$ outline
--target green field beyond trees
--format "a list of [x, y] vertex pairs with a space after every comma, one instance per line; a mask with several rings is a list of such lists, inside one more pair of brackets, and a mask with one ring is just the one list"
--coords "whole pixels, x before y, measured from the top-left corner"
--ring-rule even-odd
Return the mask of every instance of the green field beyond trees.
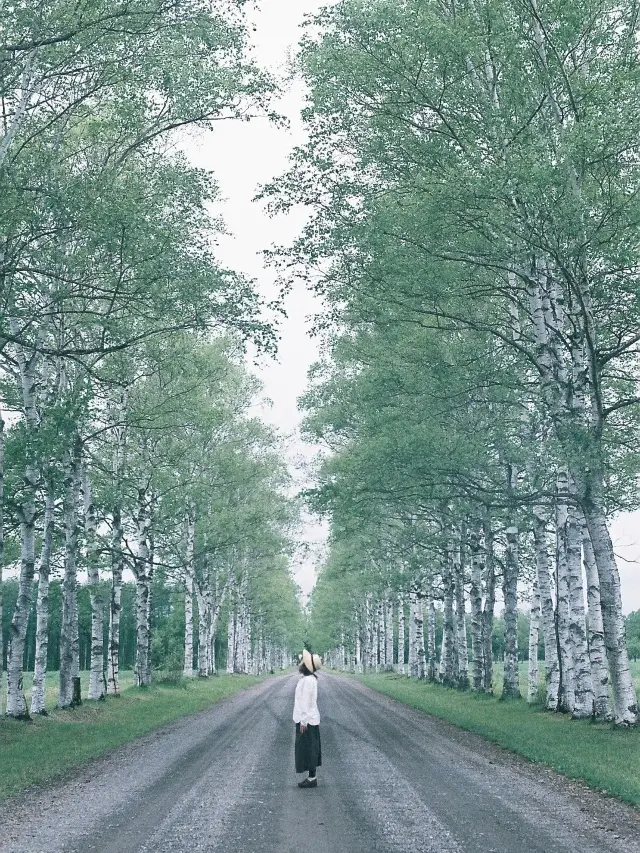
[[[70, 770], [181, 717], [200, 711], [237, 692], [260, 682], [264, 678], [245, 675], [224, 675], [207, 679], [182, 680], [173, 684], [162, 684], [162, 673], [158, 682], [142, 690], [133, 687], [133, 672], [122, 673], [122, 691], [119, 697], [108, 696], [104, 702], [85, 703], [77, 708], [52, 711], [48, 716], [34, 716], [29, 724], [7, 718], [0, 727], [0, 754], [2, 758], [2, 773], [0, 777], [0, 801], [33, 785], [47, 783], [62, 776]], [[56, 673], [49, 673], [47, 689], [54, 696]], [[83, 673], [83, 681], [88, 679], [88, 673]]]
[[[583, 720], [572, 720], [569, 716], [545, 712], [540, 706], [534, 709], [523, 700], [503, 700], [486, 694], [459, 691], [437, 684], [414, 680], [399, 674], [360, 675], [359, 679], [367, 686], [407, 705], [472, 732], [536, 763], [545, 765], [570, 778], [582, 780], [592, 787], [636, 806], [640, 805], [640, 734], [638, 729], [623, 729]], [[633, 666], [636, 689], [640, 688], [640, 663]], [[526, 683], [526, 673], [521, 673], [521, 680]]]

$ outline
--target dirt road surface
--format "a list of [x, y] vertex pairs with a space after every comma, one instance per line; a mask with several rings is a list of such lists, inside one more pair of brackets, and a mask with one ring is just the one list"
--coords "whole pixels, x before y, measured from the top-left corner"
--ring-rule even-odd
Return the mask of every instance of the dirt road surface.
[[640, 853], [640, 813], [511, 755], [467, 733], [405, 707], [344, 677], [321, 673], [319, 688], [323, 761], [317, 789], [299, 790], [293, 768], [293, 695], [297, 674], [270, 680], [114, 752], [52, 787], [27, 793], [0, 806], [0, 853], [313, 853], [591, 853]]

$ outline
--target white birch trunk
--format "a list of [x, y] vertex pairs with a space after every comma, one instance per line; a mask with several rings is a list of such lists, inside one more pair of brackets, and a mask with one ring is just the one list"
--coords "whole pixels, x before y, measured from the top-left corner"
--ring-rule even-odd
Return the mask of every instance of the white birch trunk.
[[393, 617], [393, 605], [391, 595], [391, 590], [388, 590], [385, 605], [385, 671], [390, 672], [394, 670], [393, 661], [394, 640]]
[[261, 618], [256, 635], [256, 651], [254, 667], [254, 673], [257, 675], [262, 675], [265, 670], [263, 634], [263, 627], [262, 620]]
[[527, 701], [532, 704], [537, 700], [539, 677], [538, 650], [539, 648], [539, 631], [541, 606], [540, 593], [537, 578], [534, 578], [532, 588], [530, 611], [530, 620], [528, 660], [528, 682]]
[[384, 669], [384, 640], [385, 636], [384, 629], [384, 609], [383, 602], [379, 601], [376, 608], [376, 635], [375, 650], [376, 660], [375, 671], [378, 672], [382, 669]]
[[455, 588], [455, 584], [452, 566], [452, 558], [451, 551], [446, 551], [443, 563], [443, 630], [440, 669], [440, 678], [443, 684], [450, 686], [455, 686], [456, 680], [455, 674], [456, 660], [455, 628], [453, 607]]
[[245, 598], [244, 609], [244, 617], [243, 644], [242, 657], [243, 665], [242, 672], [245, 674], [250, 674], [252, 667], [252, 623], [251, 614], [248, 603]]
[[337, 650], [338, 658], [338, 668], [342, 671], [344, 671], [346, 667], [345, 646], [344, 637], [344, 631], [345, 630], [341, 629], [340, 636], [340, 643]]
[[152, 645], [152, 607], [153, 585], [155, 553], [155, 542], [153, 528], [151, 524], [151, 512], [152, 502], [150, 502], [149, 529], [148, 539], [149, 545], [148, 571], [147, 575], [148, 583], [148, 591], [146, 604], [147, 616], [147, 643], [145, 659], [146, 666], [145, 673], [145, 684], [150, 685], [152, 681], [152, 657], [151, 653]]
[[204, 594], [205, 602], [205, 607], [207, 614], [207, 620], [205, 660], [206, 674], [208, 676], [212, 675], [214, 671], [214, 664], [213, 660], [214, 646], [213, 621], [213, 594], [210, 586], [208, 584]]
[[411, 589], [409, 595], [409, 639], [408, 662], [408, 675], [411, 677], [417, 677], [418, 669], [417, 623], [416, 617], [417, 605], [417, 594], [415, 590]]
[[596, 720], [609, 721], [613, 719], [609, 695], [609, 676], [606, 655], [600, 598], [599, 580], [592, 546], [588, 531], [585, 525], [582, 529], [583, 558], [586, 577], [589, 632], [589, 652], [594, 693], [594, 712]]
[[122, 391], [114, 417], [114, 445], [112, 463], [112, 471], [116, 494], [113, 502], [112, 515], [111, 548], [111, 586], [109, 600], [109, 627], [107, 657], [107, 695], [119, 695], [119, 658], [121, 595], [124, 566], [123, 541], [124, 535], [122, 519], [122, 473], [124, 464], [126, 431], [124, 426], [127, 403], [126, 393]]
[[574, 709], [574, 670], [573, 651], [570, 624], [570, 600], [568, 554], [568, 530], [569, 510], [566, 496], [569, 488], [569, 481], [566, 471], [558, 473], [557, 484], [558, 495], [556, 505], [556, 618], [560, 666], [560, 684], [559, 709], [564, 712], [572, 713]]
[[365, 647], [366, 672], [375, 672], [376, 658], [375, 640], [374, 613], [372, 598], [371, 594], [366, 595]]
[[106, 691], [106, 681], [104, 667], [104, 601], [100, 584], [99, 568], [97, 558], [98, 544], [96, 536], [96, 521], [91, 484], [88, 473], [85, 467], [83, 484], [84, 496], [86, 546], [86, 558], [91, 607], [91, 654], [90, 677], [88, 699], [97, 700], [103, 699]]
[[235, 602], [229, 609], [227, 628], [227, 658], [226, 673], [231, 674], [235, 671], [236, 625], [236, 621]]
[[112, 525], [112, 578], [109, 607], [109, 628], [107, 674], [107, 694], [119, 696], [119, 652], [120, 630], [121, 597], [124, 562], [124, 557], [122, 548], [123, 532], [120, 506], [113, 510]]
[[[36, 489], [40, 480], [40, 471], [36, 464], [30, 462], [25, 465], [23, 495], [16, 512], [20, 527], [21, 550], [18, 595], [10, 627], [7, 651], [7, 679], [6, 716], [19, 718], [28, 716], [27, 705], [23, 690], [23, 659], [29, 612], [31, 607], [35, 569], [35, 524], [36, 512], [35, 505]], [[17, 355], [21, 383], [26, 427], [30, 435], [35, 437], [39, 422], [36, 406], [36, 367], [38, 359], [37, 350], [28, 361], [20, 348]], [[11, 328], [14, 335], [19, 332], [17, 321], [11, 320]]]
[[184, 570], [184, 600], [185, 622], [184, 647], [184, 658], [183, 675], [187, 678], [192, 678], [194, 674], [193, 669], [193, 606], [194, 584], [194, 568], [195, 518], [193, 507], [189, 506], [185, 521], [186, 529], [186, 540]]
[[194, 578], [196, 599], [198, 608], [198, 668], [197, 673], [200, 678], [209, 676], [210, 672], [210, 635], [211, 619], [210, 598], [207, 597], [207, 591], [204, 585], [208, 583], [206, 576], [202, 583], [196, 578]]
[[584, 501], [582, 505], [596, 563], [600, 585], [600, 595], [605, 644], [611, 679], [614, 704], [614, 719], [617, 725], [635, 725], [638, 721], [638, 701], [630, 670], [620, 589], [620, 580], [610, 535], [604, 513], [598, 504]]
[[77, 600], [77, 562], [79, 521], [78, 516], [78, 506], [81, 485], [80, 468], [80, 449], [79, 436], [75, 436], [73, 448], [69, 452], [65, 481], [64, 511], [65, 525], [65, 566], [62, 590], [62, 619], [60, 639], [60, 662], [58, 708], [69, 708], [77, 703], [77, 696], [74, 696], [74, 681], [79, 675], [79, 650]]
[[426, 674], [424, 636], [423, 602], [421, 596], [418, 595], [415, 608], [416, 634], [417, 662], [417, 669], [416, 676], [420, 679], [424, 679]]
[[215, 651], [215, 642], [217, 631], [220, 613], [225, 601], [229, 587], [228, 583], [223, 586], [222, 590], [218, 590], [217, 581], [217, 571], [216, 573], [216, 592], [217, 598], [215, 604], [210, 604], [211, 614], [210, 647], [210, 674], [215, 676], [217, 669]]
[[398, 595], [397, 603], [398, 613], [398, 643], [397, 664], [398, 672], [405, 674], [406, 670], [405, 665], [405, 624], [404, 601], [404, 597], [402, 591]]
[[506, 547], [503, 585], [505, 630], [505, 648], [503, 698], [521, 697], [519, 682], [517, 632], [517, 588], [519, 569], [518, 540], [518, 529], [515, 525], [506, 529]]
[[470, 593], [471, 615], [472, 665], [472, 690], [477, 691], [482, 691], [484, 686], [484, 664], [482, 634], [483, 613], [482, 608], [482, 576], [483, 572], [482, 557], [478, 530], [472, 529], [469, 535], [469, 541], [471, 556], [471, 576]]
[[567, 526], [567, 568], [568, 572], [570, 633], [574, 668], [574, 697], [573, 718], [588, 718], [594, 715], [594, 699], [591, 666], [587, 644], [583, 579], [581, 554], [582, 546], [582, 539], [576, 507], [569, 506]]
[[457, 685], [459, 689], [467, 690], [469, 686], [468, 665], [468, 651], [466, 631], [466, 619], [464, 577], [464, 567], [462, 557], [462, 539], [459, 529], [456, 533], [453, 557], [456, 611], [455, 626], [456, 633], [457, 669]]
[[486, 519], [483, 523], [483, 532], [485, 555], [485, 602], [483, 610], [482, 629], [483, 658], [484, 670], [484, 690], [489, 693], [493, 693], [493, 652], [492, 639], [495, 603], [495, 567], [493, 534], [490, 522]]
[[559, 688], [560, 674], [558, 654], [558, 639], [556, 629], [554, 606], [551, 588], [550, 575], [549, 552], [544, 508], [534, 506], [534, 537], [536, 568], [536, 578], [540, 596], [541, 618], [545, 649], [545, 663], [546, 706], [547, 710], [557, 711], [559, 707]]
[[36, 641], [33, 683], [30, 709], [32, 714], [45, 714], [45, 683], [47, 667], [49, 622], [48, 601], [49, 594], [50, 566], [54, 528], [54, 513], [55, 495], [53, 481], [48, 481], [43, 526], [43, 539], [38, 569], [38, 588], [36, 608]]
[[427, 580], [427, 597], [426, 601], [427, 619], [427, 643], [426, 678], [430, 681], [435, 681], [437, 676], [436, 639], [436, 623], [435, 604], [433, 594], [433, 583], [430, 575]]
[[0, 140], [0, 168], [3, 164], [13, 141], [26, 119], [29, 102], [40, 87], [34, 84], [32, 72], [33, 64], [37, 54], [37, 48], [32, 48], [26, 55], [26, 60], [21, 74], [19, 86], [19, 97], [16, 91], [17, 99], [10, 122], [4, 125], [4, 133]]
[[150, 642], [149, 603], [151, 582], [150, 551], [150, 543], [149, 539], [152, 521], [151, 514], [151, 500], [145, 488], [139, 488], [138, 493], [137, 542], [137, 552], [134, 562], [134, 571], [136, 579], [136, 652], [134, 672], [134, 682], [136, 686], [147, 686], [149, 682], [149, 660]]

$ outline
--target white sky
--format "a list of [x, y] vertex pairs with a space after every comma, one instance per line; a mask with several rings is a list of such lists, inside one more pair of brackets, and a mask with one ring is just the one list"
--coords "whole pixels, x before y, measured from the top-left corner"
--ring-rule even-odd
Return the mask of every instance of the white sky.
[[[245, 272], [258, 280], [261, 292], [270, 298], [275, 296], [274, 273], [263, 265], [259, 252], [275, 243], [287, 243], [297, 234], [305, 212], [269, 220], [261, 205], [252, 201], [257, 188], [285, 170], [289, 151], [305, 139], [298, 113], [304, 98], [300, 85], [291, 88], [278, 107], [291, 121], [289, 130], [275, 128], [264, 119], [247, 123], [221, 123], [213, 133], [203, 136], [196, 147], [188, 148], [194, 163], [214, 172], [224, 198], [222, 212], [232, 236], [220, 238], [219, 259], [231, 268]], [[305, 389], [307, 369], [317, 358], [317, 344], [309, 335], [309, 317], [320, 309], [318, 301], [300, 285], [289, 297], [287, 303], [288, 318], [282, 322], [278, 360], [264, 363], [257, 371], [274, 406], [263, 411], [263, 417], [291, 437], [291, 457], [312, 458], [314, 449], [304, 445], [296, 434], [300, 419], [296, 401]], [[325, 4], [314, 0], [264, 0], [263, 9], [252, 14], [256, 29], [254, 36], [255, 56], [260, 64], [277, 72], [283, 72], [289, 51], [295, 47], [300, 35], [300, 25], [304, 15], [315, 11]], [[613, 523], [612, 533], [621, 575], [624, 613], [640, 609], [640, 512], [623, 515]], [[307, 595], [314, 581], [314, 567], [324, 541], [324, 529], [308, 518], [302, 536], [312, 546], [309, 555], [301, 560], [296, 569], [296, 580]], [[302, 471], [298, 468], [297, 480], [302, 478]]]
[[[257, 279], [261, 293], [271, 299], [277, 295], [274, 271], [264, 266], [260, 252], [274, 244], [287, 244], [297, 235], [305, 217], [304, 211], [272, 219], [267, 216], [262, 205], [252, 201], [259, 186], [285, 171], [289, 154], [295, 145], [305, 141], [299, 114], [304, 98], [300, 84], [292, 86], [276, 108], [289, 119], [289, 129], [275, 127], [266, 120], [220, 123], [213, 132], [200, 137], [197, 147], [188, 147], [189, 155], [195, 164], [213, 171], [224, 199], [221, 212], [232, 236], [220, 238], [218, 256], [225, 265]], [[318, 355], [316, 342], [309, 334], [311, 316], [321, 308], [318, 300], [301, 286], [291, 293], [286, 304], [287, 318], [281, 321], [281, 338], [277, 360], [266, 359], [255, 369], [264, 385], [265, 395], [273, 404], [262, 409], [261, 416], [290, 438], [290, 459], [297, 484], [301, 487], [304, 477], [304, 463], [311, 460], [316, 450], [301, 441], [298, 432], [300, 420], [296, 399], [305, 391], [307, 371]], [[254, 54], [260, 65], [282, 76], [285, 72], [288, 55], [300, 39], [300, 25], [305, 14], [317, 11], [324, 3], [313, 0], [264, 0], [263, 10], [254, 11], [251, 17], [255, 23]], [[295, 576], [305, 595], [309, 594], [315, 581], [315, 567], [322, 552], [326, 534], [325, 527], [306, 516], [302, 536], [306, 547], [295, 568]]]

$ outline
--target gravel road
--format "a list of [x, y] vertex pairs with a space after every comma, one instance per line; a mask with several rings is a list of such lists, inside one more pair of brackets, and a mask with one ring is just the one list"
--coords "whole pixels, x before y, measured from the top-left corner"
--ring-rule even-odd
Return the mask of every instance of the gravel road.
[[293, 694], [297, 675], [279, 677], [242, 692], [204, 712], [174, 724], [122, 748], [49, 788], [31, 791], [0, 806], [0, 853], [231, 853], [474, 853], [640, 853], [640, 813], [511, 755], [467, 733], [405, 707], [350, 680], [322, 672], [319, 687], [323, 760], [318, 789], [298, 790], [293, 769]]

